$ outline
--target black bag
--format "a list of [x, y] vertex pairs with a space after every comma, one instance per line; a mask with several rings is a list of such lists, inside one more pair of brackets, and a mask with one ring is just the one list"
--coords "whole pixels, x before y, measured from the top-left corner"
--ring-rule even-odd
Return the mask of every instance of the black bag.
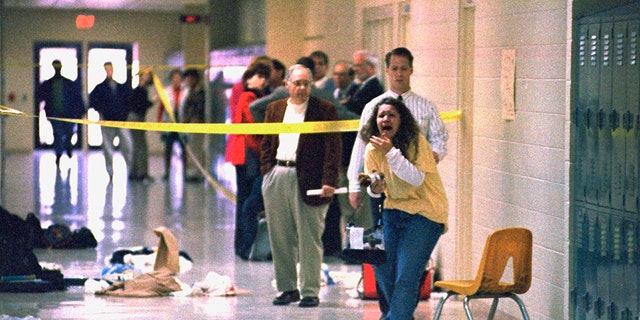
[[34, 245], [35, 238], [33, 229], [23, 220], [19, 217], [10, 213], [2, 207], [0, 207], [0, 237], [0, 276], [10, 276], [39, 275], [42, 270], [35, 255], [32, 250]]
[[271, 250], [266, 218], [262, 218], [259, 220], [258, 227], [256, 237], [251, 247], [251, 250], [249, 254], [249, 260], [256, 261], [268, 261], [272, 259]]

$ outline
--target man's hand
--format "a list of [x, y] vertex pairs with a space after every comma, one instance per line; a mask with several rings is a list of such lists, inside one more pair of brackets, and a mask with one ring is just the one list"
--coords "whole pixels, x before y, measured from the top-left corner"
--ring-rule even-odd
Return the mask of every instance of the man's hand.
[[353, 193], [349, 193], [349, 200], [350, 204], [354, 209], [358, 209], [362, 206], [363, 198], [362, 193], [358, 192], [351, 192]]
[[322, 197], [328, 198], [333, 197], [335, 190], [335, 188], [331, 186], [327, 185], [322, 185], [322, 190], [319, 196]]

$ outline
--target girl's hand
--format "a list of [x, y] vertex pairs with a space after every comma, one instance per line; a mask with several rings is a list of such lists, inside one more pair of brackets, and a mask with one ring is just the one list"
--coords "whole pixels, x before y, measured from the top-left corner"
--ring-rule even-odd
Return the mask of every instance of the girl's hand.
[[383, 180], [374, 180], [370, 186], [372, 192], [376, 194], [381, 194], [383, 191], [384, 193], [384, 184]]
[[369, 141], [374, 147], [374, 148], [378, 150], [384, 154], [388, 153], [393, 147], [392, 141], [389, 138], [383, 137], [372, 136]]

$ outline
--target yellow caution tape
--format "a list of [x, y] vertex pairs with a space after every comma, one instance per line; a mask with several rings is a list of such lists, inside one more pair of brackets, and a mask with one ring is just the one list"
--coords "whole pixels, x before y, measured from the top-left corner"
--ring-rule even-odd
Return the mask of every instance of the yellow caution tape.
[[[285, 123], [240, 123], [236, 124], [210, 123], [175, 123], [153, 122], [109, 121], [102, 120], [98, 121], [94, 121], [82, 119], [76, 119], [49, 117], [47, 119], [71, 122], [81, 124], [95, 124], [108, 127], [112, 127], [141, 130], [167, 132], [193, 133], [214, 134], [270, 134], [293, 133], [319, 133], [342, 132], [350, 132], [357, 131], [360, 124], [359, 120], [322, 121], [284, 124]], [[444, 122], [449, 122], [461, 119], [461, 111], [457, 110], [455, 111], [441, 112], [440, 114]], [[25, 113], [4, 106], [0, 106], [0, 115], [13, 115], [32, 116]]]
[[154, 74], [153, 72], [153, 82], [157, 92], [160, 98], [161, 102], [169, 116], [171, 120], [171, 122], [175, 123], [176, 121], [175, 117], [174, 112], [170, 103], [169, 98], [163, 86], [161, 81], [155, 72]]
[[[49, 120], [57, 120], [89, 125], [94, 124], [109, 127], [154, 131], [189, 133], [218, 134], [269, 134], [292, 133], [318, 133], [359, 131], [360, 120], [347, 120], [297, 123], [286, 124], [280, 123], [247, 123], [233, 124], [211, 123], [194, 123], [190, 124], [176, 123], [166, 94], [158, 79], [154, 74], [154, 82], [166, 109], [172, 119], [173, 123], [117, 121], [93, 121], [82, 119], [75, 119], [48, 117]], [[194, 157], [188, 145], [186, 145], [187, 154], [193, 159], [195, 164], [213, 188], [224, 195], [229, 201], [236, 202], [235, 194], [223, 186], [211, 176], [205, 168]], [[460, 110], [441, 112], [440, 116], [444, 122], [449, 122], [459, 120], [462, 114]], [[36, 117], [5, 106], [0, 106], [0, 115], [11, 116], [19, 116]]]

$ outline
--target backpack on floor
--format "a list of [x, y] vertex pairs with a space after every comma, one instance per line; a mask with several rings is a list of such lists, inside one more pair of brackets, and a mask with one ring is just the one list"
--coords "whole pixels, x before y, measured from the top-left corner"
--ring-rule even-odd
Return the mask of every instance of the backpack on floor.
[[254, 261], [268, 261], [272, 259], [270, 243], [267, 226], [266, 218], [262, 218], [259, 220], [256, 237], [251, 247], [249, 255], [249, 260]]
[[35, 238], [34, 231], [23, 219], [16, 215], [10, 213], [2, 207], [0, 207], [0, 237], [0, 276], [14, 276], [37, 275], [41, 272], [41, 268], [33, 250]]
[[0, 292], [45, 292], [55, 290], [65, 290], [65, 285], [63, 276], [60, 271], [55, 271], [43, 270], [39, 263], [37, 258], [33, 252], [34, 245], [37, 240], [37, 230], [30, 224], [16, 215], [9, 213], [7, 210], [0, 206], [0, 249]]

